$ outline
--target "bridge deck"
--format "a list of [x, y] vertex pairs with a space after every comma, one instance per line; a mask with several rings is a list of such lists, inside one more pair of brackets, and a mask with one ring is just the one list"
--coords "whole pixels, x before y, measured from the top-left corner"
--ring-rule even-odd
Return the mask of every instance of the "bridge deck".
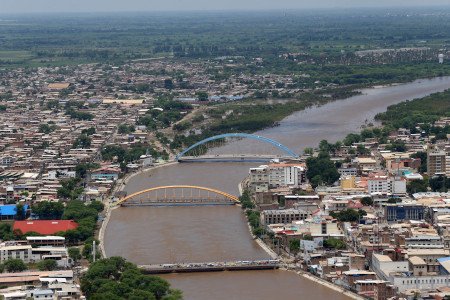
[[143, 271], [144, 273], [151, 274], [176, 273], [203, 272], [235, 271], [244, 270], [259, 270], [276, 269], [280, 267], [280, 262], [277, 260], [259, 260], [255, 261], [247, 261], [225, 262], [196, 263], [172, 264], [147, 265], [143, 265], [139, 266]]
[[193, 198], [189, 199], [175, 198], [169, 198], [165, 199], [153, 199], [147, 200], [149, 199], [139, 200], [130, 200], [122, 204], [122, 206], [199, 206], [206, 205], [204, 206], [217, 205], [234, 205], [237, 203], [231, 200], [221, 199], [208, 199], [198, 198], [200, 199]]
[[178, 162], [210, 162], [208, 161], [215, 162], [238, 162], [242, 161], [249, 162], [266, 162], [276, 158], [281, 159], [286, 158], [286, 156], [269, 155], [249, 154], [240, 154], [238, 155], [212, 155], [190, 156], [184, 156], [178, 158]]

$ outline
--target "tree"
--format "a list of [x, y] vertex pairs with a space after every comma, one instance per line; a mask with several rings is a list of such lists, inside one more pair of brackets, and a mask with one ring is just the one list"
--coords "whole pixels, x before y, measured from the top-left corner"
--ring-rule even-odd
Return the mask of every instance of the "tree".
[[403, 141], [399, 140], [397, 140], [391, 143], [391, 144], [386, 146], [386, 149], [389, 150], [399, 152], [404, 152], [408, 149], [406, 149], [406, 145]]
[[429, 184], [431, 188], [434, 192], [446, 192], [448, 189], [450, 185], [450, 180], [447, 179], [445, 175], [435, 175], [429, 179]]
[[417, 180], [413, 180], [407, 183], [407, 191], [410, 195], [411, 194], [422, 192], [427, 192], [428, 188], [428, 183], [426, 180], [422, 180], [418, 179]]
[[289, 248], [290, 252], [295, 253], [297, 253], [300, 249], [300, 240], [298, 239], [293, 239], [289, 241]]
[[366, 212], [362, 210], [357, 211], [353, 209], [348, 209], [338, 212], [334, 212], [330, 213], [330, 215], [338, 220], [338, 221], [343, 222], [355, 222], [359, 220], [362, 216], [366, 214]]
[[50, 220], [54, 220], [61, 219], [62, 216], [64, 211], [64, 205], [60, 202], [42, 201], [35, 204], [32, 207], [32, 212], [40, 218], [38, 219]]
[[7, 272], [21, 272], [27, 270], [27, 267], [25, 263], [20, 259], [9, 259], [4, 262], [5, 270], [6, 268]]
[[22, 203], [18, 203], [16, 206], [16, 213], [17, 211], [16, 218], [17, 220], [21, 220], [25, 219], [26, 213], [24, 206]]
[[81, 253], [79, 248], [75, 247], [70, 247], [68, 250], [68, 254], [71, 259], [76, 263], [77, 262], [82, 258]]
[[319, 150], [322, 152], [329, 153], [331, 151], [332, 145], [327, 142], [329, 141], [325, 140], [321, 140], [319, 144]]
[[43, 133], [48, 134], [52, 132], [56, 129], [56, 126], [54, 125], [44, 124], [40, 124], [39, 128], [39, 132]]
[[335, 238], [331, 237], [323, 241], [323, 244], [324, 248], [335, 249], [346, 249], [346, 244], [342, 240]]
[[304, 236], [303, 234], [302, 240], [313, 241], [313, 237], [309, 234], [305, 234]]
[[360, 155], [366, 155], [370, 153], [370, 150], [368, 149], [364, 146], [360, 144], [358, 145], [357, 146], [356, 152]]
[[135, 131], [135, 127], [133, 125], [121, 124], [118, 127], [118, 133], [121, 134], [127, 134], [131, 133]]
[[133, 264], [120, 257], [110, 257], [112, 258], [98, 260], [90, 265], [88, 270], [81, 279], [81, 289], [88, 299], [103, 299], [107, 300], [118, 299], [154, 299], [158, 300], [165, 299], [177, 300], [182, 299], [181, 292], [170, 289], [170, 284], [165, 280], [160, 277], [145, 275]]
[[57, 195], [62, 198], [69, 199], [73, 200], [79, 198], [83, 191], [83, 187], [78, 186], [80, 179], [78, 178], [71, 178], [69, 179], [63, 180], [61, 181], [62, 187], [57, 190]]
[[360, 135], [352, 133], [346, 136], [343, 142], [345, 146], [350, 146], [356, 143], [360, 142], [361, 138]]
[[84, 134], [81, 134], [75, 141], [73, 145], [74, 148], [84, 148], [82, 149], [89, 148], [91, 145], [91, 139], [88, 135]]
[[95, 134], [96, 130], [94, 127], [91, 127], [87, 129], [83, 129], [81, 132], [81, 133], [86, 135], [89, 136]]
[[164, 82], [164, 88], [170, 90], [174, 88], [174, 85], [172, 79], [165, 79]]
[[13, 240], [14, 238], [13, 230], [12, 229], [12, 225], [9, 223], [0, 223], [0, 239], [4, 241], [7, 240]]
[[88, 171], [91, 170], [96, 169], [100, 167], [100, 165], [96, 163], [81, 163], [77, 165], [75, 169], [76, 173], [76, 176], [79, 178], [85, 178], [87, 174]]
[[52, 259], [46, 259], [39, 261], [37, 264], [37, 268], [42, 271], [51, 271], [57, 269], [58, 266], [56, 261]]
[[331, 185], [339, 179], [340, 175], [335, 165], [331, 160], [327, 153], [321, 152], [318, 157], [310, 157], [306, 160], [307, 168], [306, 176], [310, 181], [313, 187], [317, 187], [319, 184], [323, 183]]
[[387, 203], [392, 204], [394, 204], [402, 202], [403, 201], [399, 198], [396, 198], [392, 197], [388, 199]]
[[307, 155], [312, 155], [314, 152], [313, 148], [309, 147], [306, 147], [304, 150], [304, 154]]
[[200, 91], [196, 93], [197, 97], [199, 101], [208, 101], [208, 93], [204, 91]]
[[239, 198], [240, 201], [243, 209], [253, 209], [255, 206], [251, 199], [250, 193], [248, 190], [244, 190], [243, 194]]
[[413, 154], [412, 153], [411, 158], [421, 159], [421, 165], [418, 172], [423, 173], [427, 172], [427, 153], [425, 152], [418, 152]]
[[370, 197], [363, 197], [360, 202], [365, 206], [372, 206], [374, 202], [372, 198]]

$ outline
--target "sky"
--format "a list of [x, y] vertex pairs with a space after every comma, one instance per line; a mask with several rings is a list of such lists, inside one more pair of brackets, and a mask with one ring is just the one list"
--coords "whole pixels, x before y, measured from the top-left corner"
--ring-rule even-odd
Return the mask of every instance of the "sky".
[[265, 10], [276, 9], [280, 10], [291, 9], [326, 8], [333, 8], [338, 7], [342, 8], [353, 7], [372, 7], [395, 6], [399, 7], [422, 6], [426, 4], [428, 6], [450, 5], [450, 0], [219, 0], [114, 0], [0, 0], [0, 13], [23, 13], [46, 12], [107, 12], [130, 11], [178, 11], [201, 10]]

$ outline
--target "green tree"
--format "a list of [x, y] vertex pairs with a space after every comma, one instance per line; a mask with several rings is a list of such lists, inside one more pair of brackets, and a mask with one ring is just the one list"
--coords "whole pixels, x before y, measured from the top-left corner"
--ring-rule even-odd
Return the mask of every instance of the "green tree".
[[62, 188], [61, 186], [57, 191], [57, 193], [58, 197], [68, 199], [75, 200], [73, 199], [78, 199], [79, 197], [82, 193], [84, 189], [78, 185], [81, 179], [77, 178], [69, 178], [71, 179], [66, 179], [61, 181]]
[[9, 259], [4, 262], [5, 270], [6, 268], [7, 272], [21, 272], [27, 270], [27, 267], [25, 263], [20, 259]]
[[333, 249], [346, 249], [346, 244], [342, 240], [335, 238], [331, 237], [323, 241], [323, 244], [324, 248]]
[[81, 163], [77, 165], [75, 169], [76, 173], [76, 176], [79, 178], [85, 178], [87, 174], [88, 171], [91, 170], [96, 169], [100, 167], [100, 165], [96, 163]]
[[429, 184], [431, 188], [434, 192], [447, 192], [447, 191], [450, 186], [450, 180], [447, 179], [445, 175], [435, 175], [429, 179]]
[[400, 198], [396, 198], [392, 197], [388, 199], [387, 203], [392, 204], [400, 203], [402, 200]]
[[422, 192], [427, 192], [428, 188], [428, 184], [427, 180], [423, 180], [417, 179], [418, 180], [413, 180], [407, 183], [407, 191], [410, 195], [411, 194]]
[[289, 248], [290, 252], [295, 253], [297, 253], [300, 249], [300, 240], [298, 239], [293, 239], [289, 241]]
[[399, 140], [393, 142], [387, 146], [386, 147], [387, 150], [389, 150], [397, 152], [405, 152], [407, 150], [406, 145], [403, 141]]
[[164, 88], [170, 90], [171, 90], [175, 87], [174, 86], [172, 79], [165, 79], [164, 82]]
[[[167, 299], [177, 300], [182, 299], [181, 292], [170, 289], [170, 284], [165, 280], [159, 277], [145, 275], [138, 269], [136, 265], [130, 263], [119, 257], [111, 257], [111, 258], [99, 260], [91, 264], [88, 270], [81, 280], [81, 289], [88, 299], [154, 299], [158, 300]], [[106, 295], [112, 298], [105, 298]]]
[[418, 152], [411, 155], [411, 158], [417, 158], [421, 160], [421, 165], [418, 171], [421, 173], [423, 173], [427, 172], [427, 153], [425, 152]]
[[35, 204], [32, 206], [32, 210], [33, 214], [37, 215], [39, 219], [48, 220], [52, 220], [61, 219], [62, 216], [64, 211], [64, 207], [63, 203], [59, 202], [46, 201], [42, 201]]
[[372, 198], [370, 197], [364, 197], [362, 198], [361, 199], [361, 204], [363, 204], [365, 206], [372, 206], [374, 202]]
[[39, 261], [37, 264], [37, 268], [42, 271], [49, 271], [56, 270], [58, 266], [56, 261], [52, 259], [46, 259]]
[[199, 101], [208, 101], [208, 97], [209, 97], [207, 92], [203, 91], [200, 91], [196, 93], [197, 97]]
[[240, 201], [243, 209], [253, 209], [255, 206], [252, 200], [251, 199], [250, 193], [248, 190], [244, 190], [244, 191], [240, 197], [239, 198]]
[[40, 124], [39, 128], [39, 132], [43, 133], [48, 134], [52, 132], [56, 129], [56, 126], [54, 125], [44, 124]]
[[88, 135], [84, 134], [81, 134], [75, 141], [73, 145], [73, 148], [84, 148], [82, 149], [89, 148], [91, 145], [91, 139]]
[[135, 131], [135, 127], [133, 125], [121, 124], [118, 127], [118, 133], [121, 134], [127, 134], [131, 133]]
[[313, 241], [313, 237], [311, 235], [307, 234], [306, 234], [304, 235], [303, 235], [302, 239], [305, 240], [309, 241]]
[[310, 157], [306, 160], [307, 168], [306, 176], [310, 181], [313, 187], [317, 187], [320, 183], [324, 183], [330, 185], [337, 181], [339, 179], [340, 175], [335, 165], [331, 160], [327, 153], [321, 152], [318, 157]]
[[306, 147], [304, 150], [304, 154], [308, 155], [312, 155], [314, 153], [314, 149], [310, 147]]
[[14, 238], [13, 230], [12, 229], [12, 225], [9, 223], [0, 223], [0, 239], [4, 241], [7, 240], [13, 240]]
[[26, 213], [24, 205], [22, 203], [18, 203], [16, 206], [16, 213], [17, 211], [16, 218], [17, 220], [21, 220], [25, 219]]
[[81, 253], [79, 248], [75, 247], [70, 247], [68, 250], [68, 254], [71, 259], [76, 263], [82, 258]]
[[91, 127], [87, 129], [83, 129], [81, 132], [81, 134], [84, 134], [88, 136], [95, 134], [96, 130], [94, 127]]
[[330, 213], [330, 215], [338, 220], [338, 221], [343, 222], [355, 222], [359, 220], [360, 218], [366, 214], [366, 212], [362, 210], [356, 211], [358, 210], [351, 209], [347, 209], [339, 212], [334, 212]]

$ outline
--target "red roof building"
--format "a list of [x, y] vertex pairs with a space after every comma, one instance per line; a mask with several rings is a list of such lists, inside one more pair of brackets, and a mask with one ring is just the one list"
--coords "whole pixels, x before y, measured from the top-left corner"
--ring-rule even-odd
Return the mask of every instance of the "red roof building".
[[49, 235], [54, 234], [58, 232], [71, 230], [75, 229], [79, 226], [75, 221], [71, 220], [34, 220], [32, 221], [15, 221], [14, 223], [13, 230], [20, 230], [24, 234], [30, 232], [35, 232], [44, 235]]

